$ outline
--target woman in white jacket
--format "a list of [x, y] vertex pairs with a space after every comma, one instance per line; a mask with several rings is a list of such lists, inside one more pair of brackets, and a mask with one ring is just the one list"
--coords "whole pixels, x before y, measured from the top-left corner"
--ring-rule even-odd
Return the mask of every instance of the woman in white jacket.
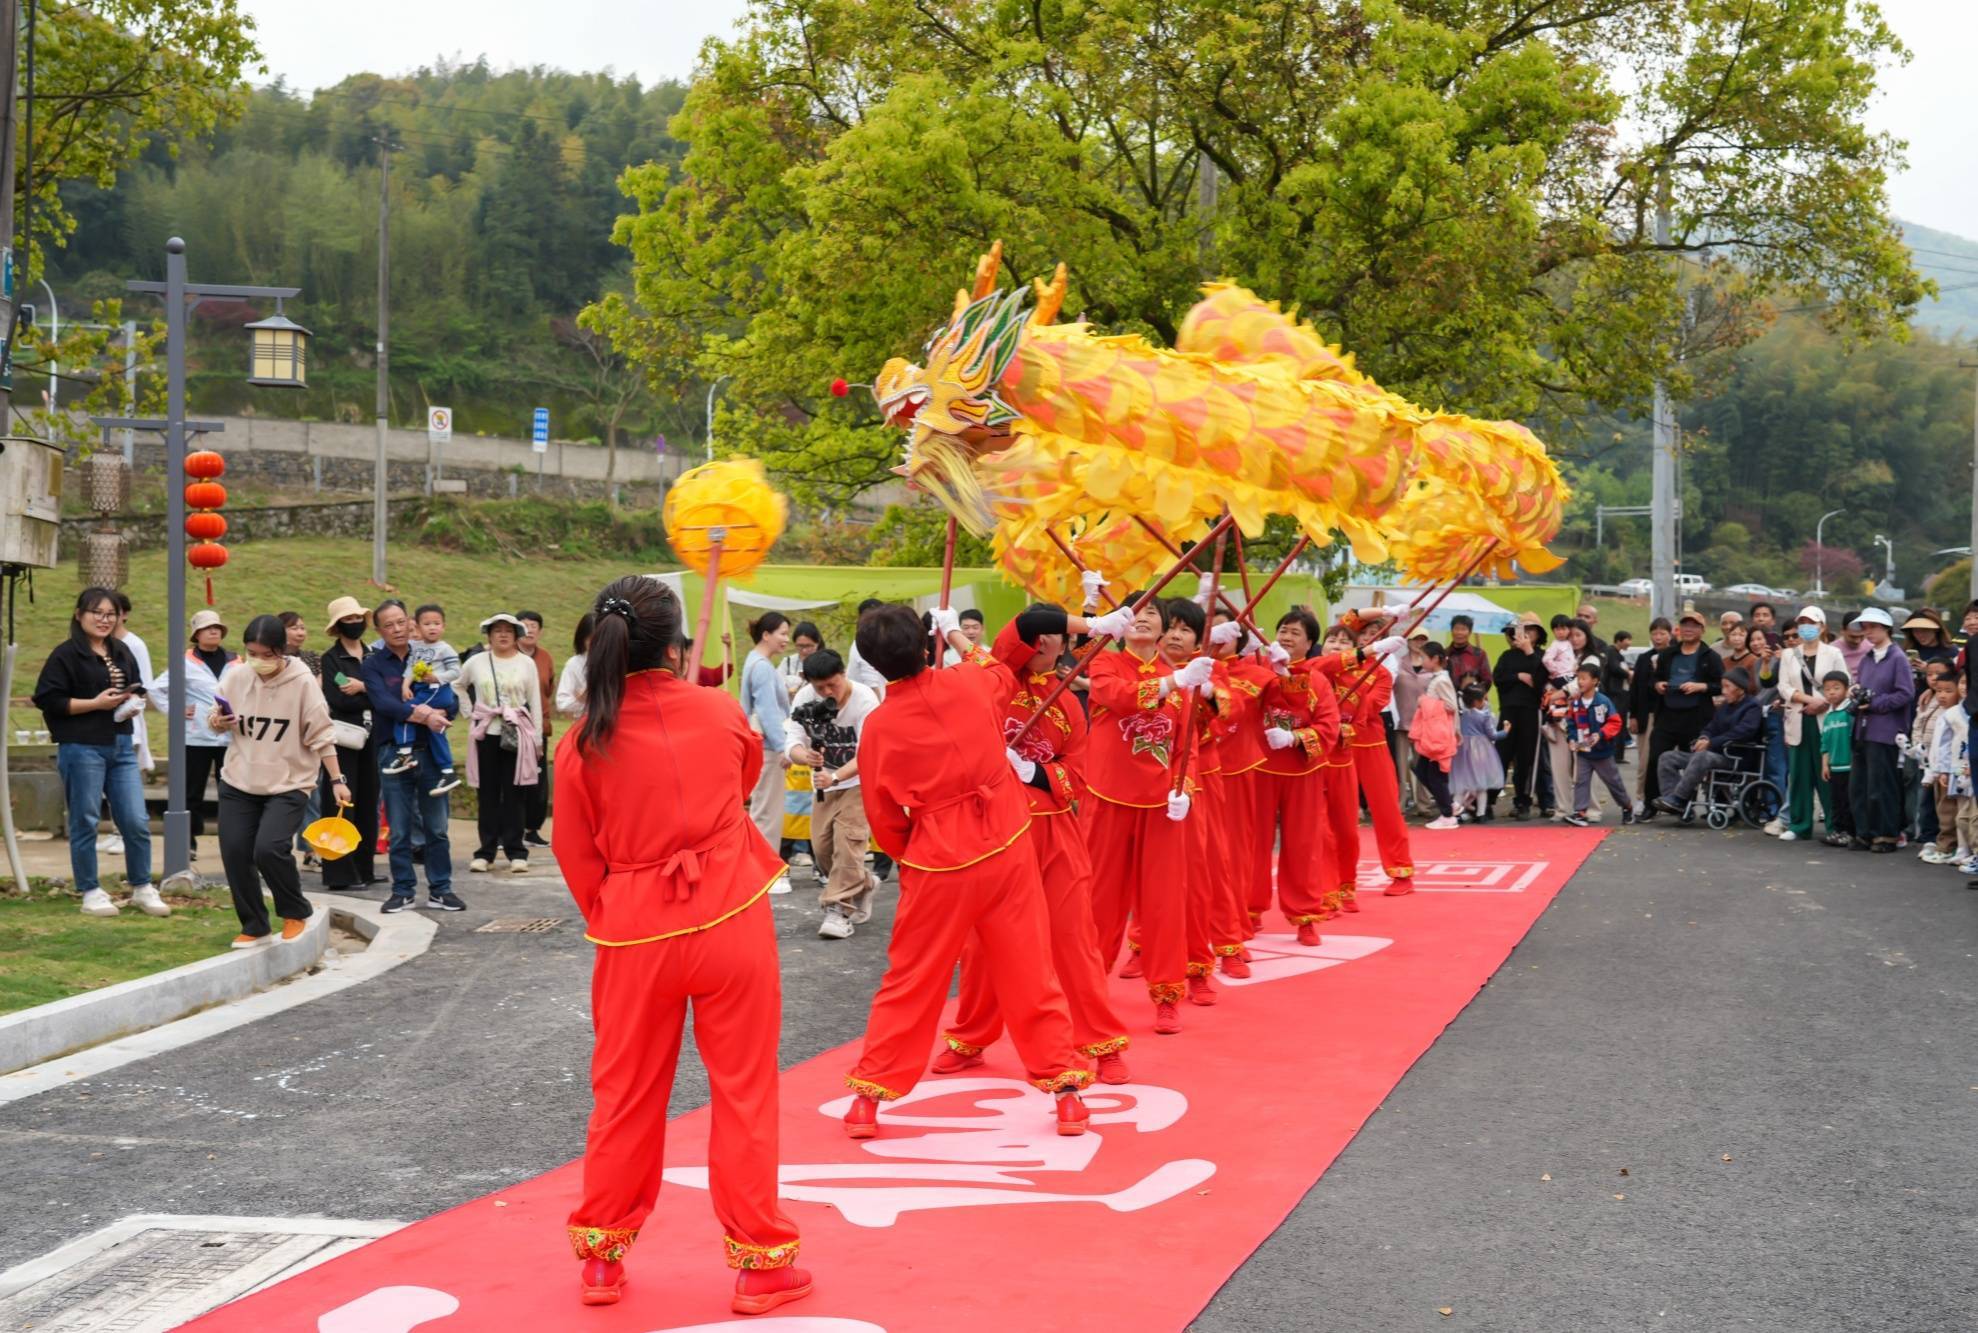
[[218, 774], [227, 755], [230, 738], [228, 732], [207, 725], [220, 689], [221, 676], [238, 659], [222, 646], [228, 629], [216, 611], [204, 608], [193, 615], [189, 624], [189, 644], [176, 665], [167, 668], [149, 686], [148, 703], [162, 713], [168, 711], [170, 684], [174, 670], [185, 672], [185, 751], [187, 770], [185, 790], [190, 817], [190, 856], [198, 859], [198, 840], [205, 830], [204, 808], [209, 777]]
[[1781, 652], [1778, 671], [1778, 702], [1783, 712], [1784, 736], [1788, 751], [1787, 807], [1784, 818], [1766, 827], [1784, 841], [1809, 839], [1813, 834], [1815, 794], [1820, 782], [1821, 751], [1819, 719], [1828, 709], [1821, 683], [1829, 673], [1849, 674], [1839, 647], [1821, 641], [1827, 619], [1818, 606], [1807, 606], [1797, 616], [1795, 633]]

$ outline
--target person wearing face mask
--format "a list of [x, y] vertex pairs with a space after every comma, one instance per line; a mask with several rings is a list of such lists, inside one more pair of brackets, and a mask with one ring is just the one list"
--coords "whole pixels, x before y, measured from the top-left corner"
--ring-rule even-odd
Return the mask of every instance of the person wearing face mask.
[[[375, 847], [378, 833], [379, 767], [370, 739], [372, 716], [362, 673], [365, 650], [363, 639], [368, 622], [365, 608], [353, 597], [345, 596], [328, 603], [326, 628], [333, 642], [319, 660], [321, 692], [333, 724], [336, 738], [346, 743], [337, 745], [338, 770], [348, 779], [351, 808], [342, 813], [359, 831], [358, 847], [344, 857], [322, 864], [323, 885], [326, 890], [342, 892], [360, 891], [376, 884]], [[336, 809], [326, 770], [318, 803], [321, 809]]]
[[1837, 646], [1822, 641], [1827, 618], [1821, 608], [1808, 605], [1797, 615], [1791, 639], [1778, 658], [1777, 692], [1788, 756], [1787, 807], [1782, 827], [1768, 830], [1785, 841], [1810, 839], [1814, 825], [1814, 798], [1821, 781], [1821, 753], [1820, 718], [1829, 710], [1822, 683], [1832, 674], [1848, 675], [1843, 657]]
[[219, 697], [204, 719], [210, 729], [232, 737], [220, 775], [219, 816], [221, 858], [242, 930], [231, 944], [236, 950], [256, 947], [273, 939], [263, 896], [264, 881], [283, 920], [281, 939], [287, 942], [301, 935], [313, 909], [301, 892], [300, 874], [291, 849], [320, 768], [330, 772], [332, 800], [347, 805], [352, 795], [341, 773], [328, 707], [313, 675], [300, 661], [285, 654], [289, 635], [278, 617], [262, 614], [251, 621], [244, 636], [245, 657], [231, 664], [220, 679]]
[[198, 859], [198, 841], [205, 831], [205, 802], [209, 776], [219, 771], [227, 751], [229, 734], [205, 727], [204, 720], [214, 701], [221, 675], [236, 658], [223, 645], [228, 630], [216, 611], [204, 608], [193, 615], [188, 624], [189, 644], [179, 664], [166, 670], [150, 683], [149, 704], [162, 713], [168, 710], [172, 673], [181, 670], [185, 673], [185, 751], [187, 770], [185, 790], [190, 817], [190, 858]]

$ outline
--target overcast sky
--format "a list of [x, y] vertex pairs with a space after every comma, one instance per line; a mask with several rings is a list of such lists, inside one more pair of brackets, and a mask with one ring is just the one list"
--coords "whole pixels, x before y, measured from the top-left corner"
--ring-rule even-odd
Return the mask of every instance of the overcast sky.
[[[562, 0], [552, 5], [520, 0], [343, 0], [331, 9], [294, 0], [242, 0], [243, 8], [256, 18], [270, 77], [281, 75], [300, 90], [330, 85], [353, 71], [402, 72], [442, 57], [469, 60], [484, 54], [498, 67], [541, 64], [583, 71], [608, 66], [648, 81], [689, 75], [704, 39], [728, 32], [746, 7], [743, 0]], [[1880, 0], [1884, 14], [1915, 55], [1909, 66], [1886, 77], [1874, 124], [1909, 141], [1909, 170], [1891, 184], [1895, 213], [1906, 219], [1978, 239], [1978, 161], [1965, 85], [1978, 43], [1978, 5], [1964, 0]]]

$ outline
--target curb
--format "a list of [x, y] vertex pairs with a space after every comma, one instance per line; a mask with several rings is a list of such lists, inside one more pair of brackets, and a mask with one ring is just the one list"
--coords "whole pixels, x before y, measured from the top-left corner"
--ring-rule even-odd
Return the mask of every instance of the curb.
[[[219, 956], [0, 1018], [0, 1070], [0, 1106], [142, 1059], [169, 1051], [372, 979], [428, 950], [437, 932], [437, 924], [423, 914], [381, 915], [379, 903], [338, 895], [306, 894], [316, 911], [299, 939]], [[365, 951], [345, 956], [327, 952], [331, 921], [368, 941]]]

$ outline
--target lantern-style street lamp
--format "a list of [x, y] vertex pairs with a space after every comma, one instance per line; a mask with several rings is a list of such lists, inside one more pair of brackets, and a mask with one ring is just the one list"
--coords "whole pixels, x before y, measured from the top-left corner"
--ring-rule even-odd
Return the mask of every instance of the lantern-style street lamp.
[[271, 317], [245, 325], [251, 336], [248, 384], [269, 387], [301, 388], [306, 386], [306, 348], [311, 332], [285, 317], [278, 298], [276, 313]]

